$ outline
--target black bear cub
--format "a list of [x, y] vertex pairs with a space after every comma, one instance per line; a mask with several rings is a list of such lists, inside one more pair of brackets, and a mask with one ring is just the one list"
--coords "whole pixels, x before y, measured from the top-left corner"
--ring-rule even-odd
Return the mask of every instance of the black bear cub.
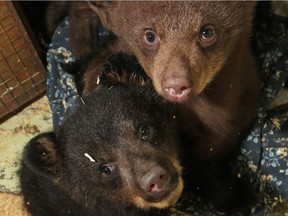
[[177, 201], [182, 192], [183, 185], [177, 147], [178, 139], [176, 127], [176, 122], [172, 107], [155, 93], [151, 83], [134, 58], [123, 54], [119, 54], [108, 59], [100, 76], [100, 83], [94, 92], [82, 98], [82, 102], [75, 109], [54, 132], [49, 132], [38, 135], [29, 142], [24, 150], [20, 174], [21, 186], [27, 207], [32, 215], [62, 216], [67, 215], [83, 216], [100, 215], [106, 216], [111, 215], [168, 215], [168, 208]]

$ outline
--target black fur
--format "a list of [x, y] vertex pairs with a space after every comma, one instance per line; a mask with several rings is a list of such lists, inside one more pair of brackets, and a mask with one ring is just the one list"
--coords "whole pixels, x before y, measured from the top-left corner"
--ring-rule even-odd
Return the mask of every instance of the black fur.
[[[60, 216], [73, 215], [78, 216], [105, 215], [167, 215], [167, 208], [176, 202], [182, 190], [181, 186], [176, 195], [170, 193], [176, 190], [181, 182], [181, 169], [177, 166], [178, 160], [177, 147], [178, 139], [175, 120], [172, 106], [155, 94], [149, 79], [144, 75], [142, 70], [134, 62], [133, 57], [120, 55], [111, 58], [106, 62], [104, 70], [101, 75], [99, 85], [94, 92], [87, 96], [82, 98], [83, 103], [79, 104], [75, 111], [53, 132], [44, 133], [37, 136], [30, 141], [25, 148], [23, 155], [22, 166], [20, 170], [21, 188], [28, 208], [33, 216]], [[142, 178], [155, 166], [166, 171], [169, 178], [162, 194], [153, 194], [142, 189]], [[172, 202], [162, 208], [152, 204], [162, 203], [168, 197], [173, 198]], [[134, 199], [139, 195], [148, 203], [142, 204]]]

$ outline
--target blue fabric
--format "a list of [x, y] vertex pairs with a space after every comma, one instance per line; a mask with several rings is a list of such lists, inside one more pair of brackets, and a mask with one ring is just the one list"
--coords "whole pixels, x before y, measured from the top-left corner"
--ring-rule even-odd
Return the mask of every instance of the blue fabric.
[[254, 126], [242, 144], [242, 155], [239, 156], [240, 163], [246, 164], [247, 169], [243, 169], [242, 174], [247, 171], [250, 176], [254, 176], [261, 183], [260, 191], [265, 202], [272, 203], [279, 199], [288, 200], [288, 111], [288, 104], [278, 107], [272, 108], [272, 102], [283, 87], [288, 77], [288, 30], [285, 23], [277, 20], [271, 19], [269, 23], [262, 23], [256, 34], [257, 50], [261, 64], [261, 69], [262, 93], [256, 121]]
[[49, 47], [47, 55], [47, 63], [48, 61], [47, 69], [48, 73], [47, 82], [47, 96], [49, 100], [52, 112], [53, 122], [53, 128], [57, 127], [57, 125], [61, 123], [67, 111], [70, 108], [74, 106], [77, 100], [78, 96], [74, 80], [74, 76], [67, 73], [62, 69], [60, 63], [65, 63], [74, 62], [75, 60], [70, 50], [69, 43], [69, 23], [68, 19], [66, 19], [60, 23], [53, 36], [52, 41]]

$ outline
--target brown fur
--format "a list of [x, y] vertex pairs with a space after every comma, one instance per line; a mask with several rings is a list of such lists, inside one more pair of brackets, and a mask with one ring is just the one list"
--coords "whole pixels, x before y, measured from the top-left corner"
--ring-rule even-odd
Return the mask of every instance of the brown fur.
[[97, 39], [97, 28], [100, 24], [99, 18], [91, 9], [89, 5], [86, 1], [75, 1], [71, 2], [67, 1], [51, 1], [48, 5], [46, 15], [46, 23], [49, 35], [52, 36], [57, 26], [61, 20], [68, 16], [71, 23], [73, 23], [70, 27], [70, 36], [71, 48], [75, 57], [79, 59], [84, 56], [87, 55], [93, 51], [93, 46]]

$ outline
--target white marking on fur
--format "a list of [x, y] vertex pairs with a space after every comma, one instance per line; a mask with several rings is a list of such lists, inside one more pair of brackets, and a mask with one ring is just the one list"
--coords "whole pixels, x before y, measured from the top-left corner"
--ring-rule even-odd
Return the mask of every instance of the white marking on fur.
[[84, 156], [85, 156], [92, 162], [97, 162], [87, 153], [85, 153]]
[[80, 97], [80, 99], [83, 105], [86, 105], [82, 97]]
[[99, 85], [100, 81], [100, 77], [98, 76], [97, 75], [96, 84]]

